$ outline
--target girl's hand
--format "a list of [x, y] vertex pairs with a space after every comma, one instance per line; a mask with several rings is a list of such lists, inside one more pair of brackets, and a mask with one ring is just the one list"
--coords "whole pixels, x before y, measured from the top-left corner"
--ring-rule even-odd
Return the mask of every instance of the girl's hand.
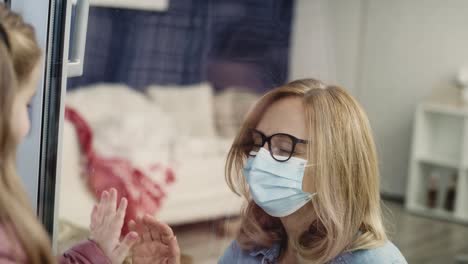
[[129, 224], [130, 230], [136, 231], [138, 228], [138, 232], [140, 235], [140, 241], [133, 247], [133, 264], [147, 264], [151, 263], [158, 264], [180, 264], [180, 251], [179, 246], [172, 230], [168, 225], [157, 221], [154, 217], [146, 215], [143, 219], [139, 221], [138, 226], [133, 220]]
[[102, 192], [100, 202], [94, 206], [91, 217], [90, 234], [90, 240], [94, 241], [108, 257], [113, 264], [121, 264], [134, 244], [138, 241], [138, 234], [135, 232], [128, 233], [122, 241], [119, 241], [124, 220], [127, 205], [127, 201], [124, 197], [121, 200], [118, 208], [116, 208], [117, 198], [117, 191], [111, 188], [110, 192], [106, 191]]

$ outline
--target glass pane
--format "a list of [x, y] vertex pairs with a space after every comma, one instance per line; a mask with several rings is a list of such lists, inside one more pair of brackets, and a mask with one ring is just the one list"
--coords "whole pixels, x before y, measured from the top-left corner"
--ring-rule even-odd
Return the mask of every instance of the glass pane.
[[231, 191], [225, 182], [226, 157], [247, 112], [263, 92], [287, 82], [294, 1], [207, 1], [174, 0], [162, 9], [128, 7], [90, 6], [84, 70], [83, 76], [69, 79], [66, 100], [66, 119], [64, 129], [59, 221], [60, 228], [59, 249], [63, 250], [89, 234], [90, 215], [93, 205], [103, 190], [114, 187], [129, 200], [126, 221], [150, 214], [173, 228], [182, 250], [182, 257], [197, 263], [215, 263], [235, 237], [240, 223], [239, 217], [243, 200]]
[[[468, 223], [468, 187], [466, 133], [467, 70], [463, 66], [468, 58], [467, 1], [416, 1], [210, 0], [106, 1], [95, 0], [90, 8], [83, 76], [69, 79], [66, 100], [66, 117], [63, 140], [59, 219], [60, 223], [59, 247], [62, 251], [77, 241], [88, 237], [91, 211], [101, 193], [112, 187], [129, 200], [125, 223], [147, 214], [170, 226], [177, 238], [184, 263], [216, 263], [224, 255], [238, 249], [228, 246], [234, 241], [246, 248], [245, 258], [233, 263], [246, 263], [250, 255], [273, 254], [271, 262], [296, 263], [288, 241], [300, 231], [300, 244], [312, 248], [328, 236], [322, 233], [345, 230], [336, 235], [346, 249], [354, 247], [350, 237], [387, 237], [396, 247], [389, 243], [382, 250], [398, 259], [401, 251], [409, 263], [450, 263], [458, 253], [468, 252], [467, 228], [453, 223]], [[275, 136], [270, 140], [274, 157], [256, 154], [261, 137], [249, 135], [248, 129], [257, 129], [267, 136], [281, 133], [308, 140], [309, 144], [298, 144], [289, 162], [278, 163], [289, 158], [293, 143], [288, 136]], [[322, 256], [321, 263], [339, 257], [333, 256]], [[388, 239], [370, 239], [373, 246]], [[339, 226], [339, 221], [323, 222], [339, 217], [345, 225]], [[381, 228], [388, 223], [397, 230]], [[387, 206], [396, 217], [388, 217]], [[289, 83], [304, 78], [317, 79]]]

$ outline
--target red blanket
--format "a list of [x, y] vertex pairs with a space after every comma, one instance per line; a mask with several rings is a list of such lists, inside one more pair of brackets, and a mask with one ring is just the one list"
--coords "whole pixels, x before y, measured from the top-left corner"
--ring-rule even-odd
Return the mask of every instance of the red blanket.
[[[120, 198], [125, 196], [128, 201], [128, 205], [125, 220], [126, 223], [132, 219], [148, 214], [154, 215], [161, 206], [161, 202], [166, 196], [162, 186], [154, 181], [140, 170], [134, 167], [130, 161], [122, 158], [109, 158], [101, 157], [93, 148], [93, 134], [91, 128], [82, 116], [75, 110], [66, 106], [65, 113], [65, 118], [73, 124], [77, 133], [79, 143], [81, 147], [81, 152], [85, 166], [82, 175], [89, 189], [98, 200], [102, 191], [107, 190], [113, 187], [117, 189]], [[172, 183], [176, 179], [172, 169], [155, 164], [153, 169], [164, 169], [165, 177], [165, 185]], [[127, 225], [125, 224], [122, 230], [123, 235], [128, 232]]]

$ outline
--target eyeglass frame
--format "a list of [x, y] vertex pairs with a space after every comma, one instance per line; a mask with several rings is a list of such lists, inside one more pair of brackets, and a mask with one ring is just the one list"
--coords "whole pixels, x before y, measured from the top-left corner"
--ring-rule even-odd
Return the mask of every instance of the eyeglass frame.
[[[279, 162], [285, 162], [291, 159], [291, 158], [295, 152], [296, 146], [298, 144], [307, 144], [310, 142], [307, 140], [299, 139], [292, 135], [285, 133], [276, 133], [272, 135], [268, 136], [267, 136], [262, 132], [256, 129], [250, 127], [249, 132], [254, 132], [258, 133], [261, 137], [262, 141], [261, 145], [253, 144], [251, 145], [254, 147], [264, 148], [262, 147], [266, 144], [264, 143], [268, 143], [268, 148], [269, 152], [273, 159]], [[272, 151], [271, 138], [278, 135], [286, 136], [288, 137], [292, 140], [293, 144], [292, 149], [290, 153], [288, 158], [285, 160], [279, 160], [273, 155]], [[248, 154], [249, 156], [253, 156], [249, 153]]]

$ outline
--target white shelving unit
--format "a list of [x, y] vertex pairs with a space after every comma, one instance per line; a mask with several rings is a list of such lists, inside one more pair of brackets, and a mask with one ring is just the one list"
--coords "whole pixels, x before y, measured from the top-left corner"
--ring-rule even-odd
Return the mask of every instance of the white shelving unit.
[[[456, 101], [447, 101], [445, 102], [427, 102], [418, 106], [415, 115], [415, 125], [413, 133], [413, 137], [406, 200], [406, 208], [410, 211], [422, 215], [435, 218], [468, 224], [468, 106]], [[428, 205], [428, 196], [430, 176], [435, 170], [439, 176], [437, 184], [437, 196], [435, 204], [431, 209]], [[448, 183], [456, 177], [454, 208], [450, 211], [443, 207], [446, 198]]]

